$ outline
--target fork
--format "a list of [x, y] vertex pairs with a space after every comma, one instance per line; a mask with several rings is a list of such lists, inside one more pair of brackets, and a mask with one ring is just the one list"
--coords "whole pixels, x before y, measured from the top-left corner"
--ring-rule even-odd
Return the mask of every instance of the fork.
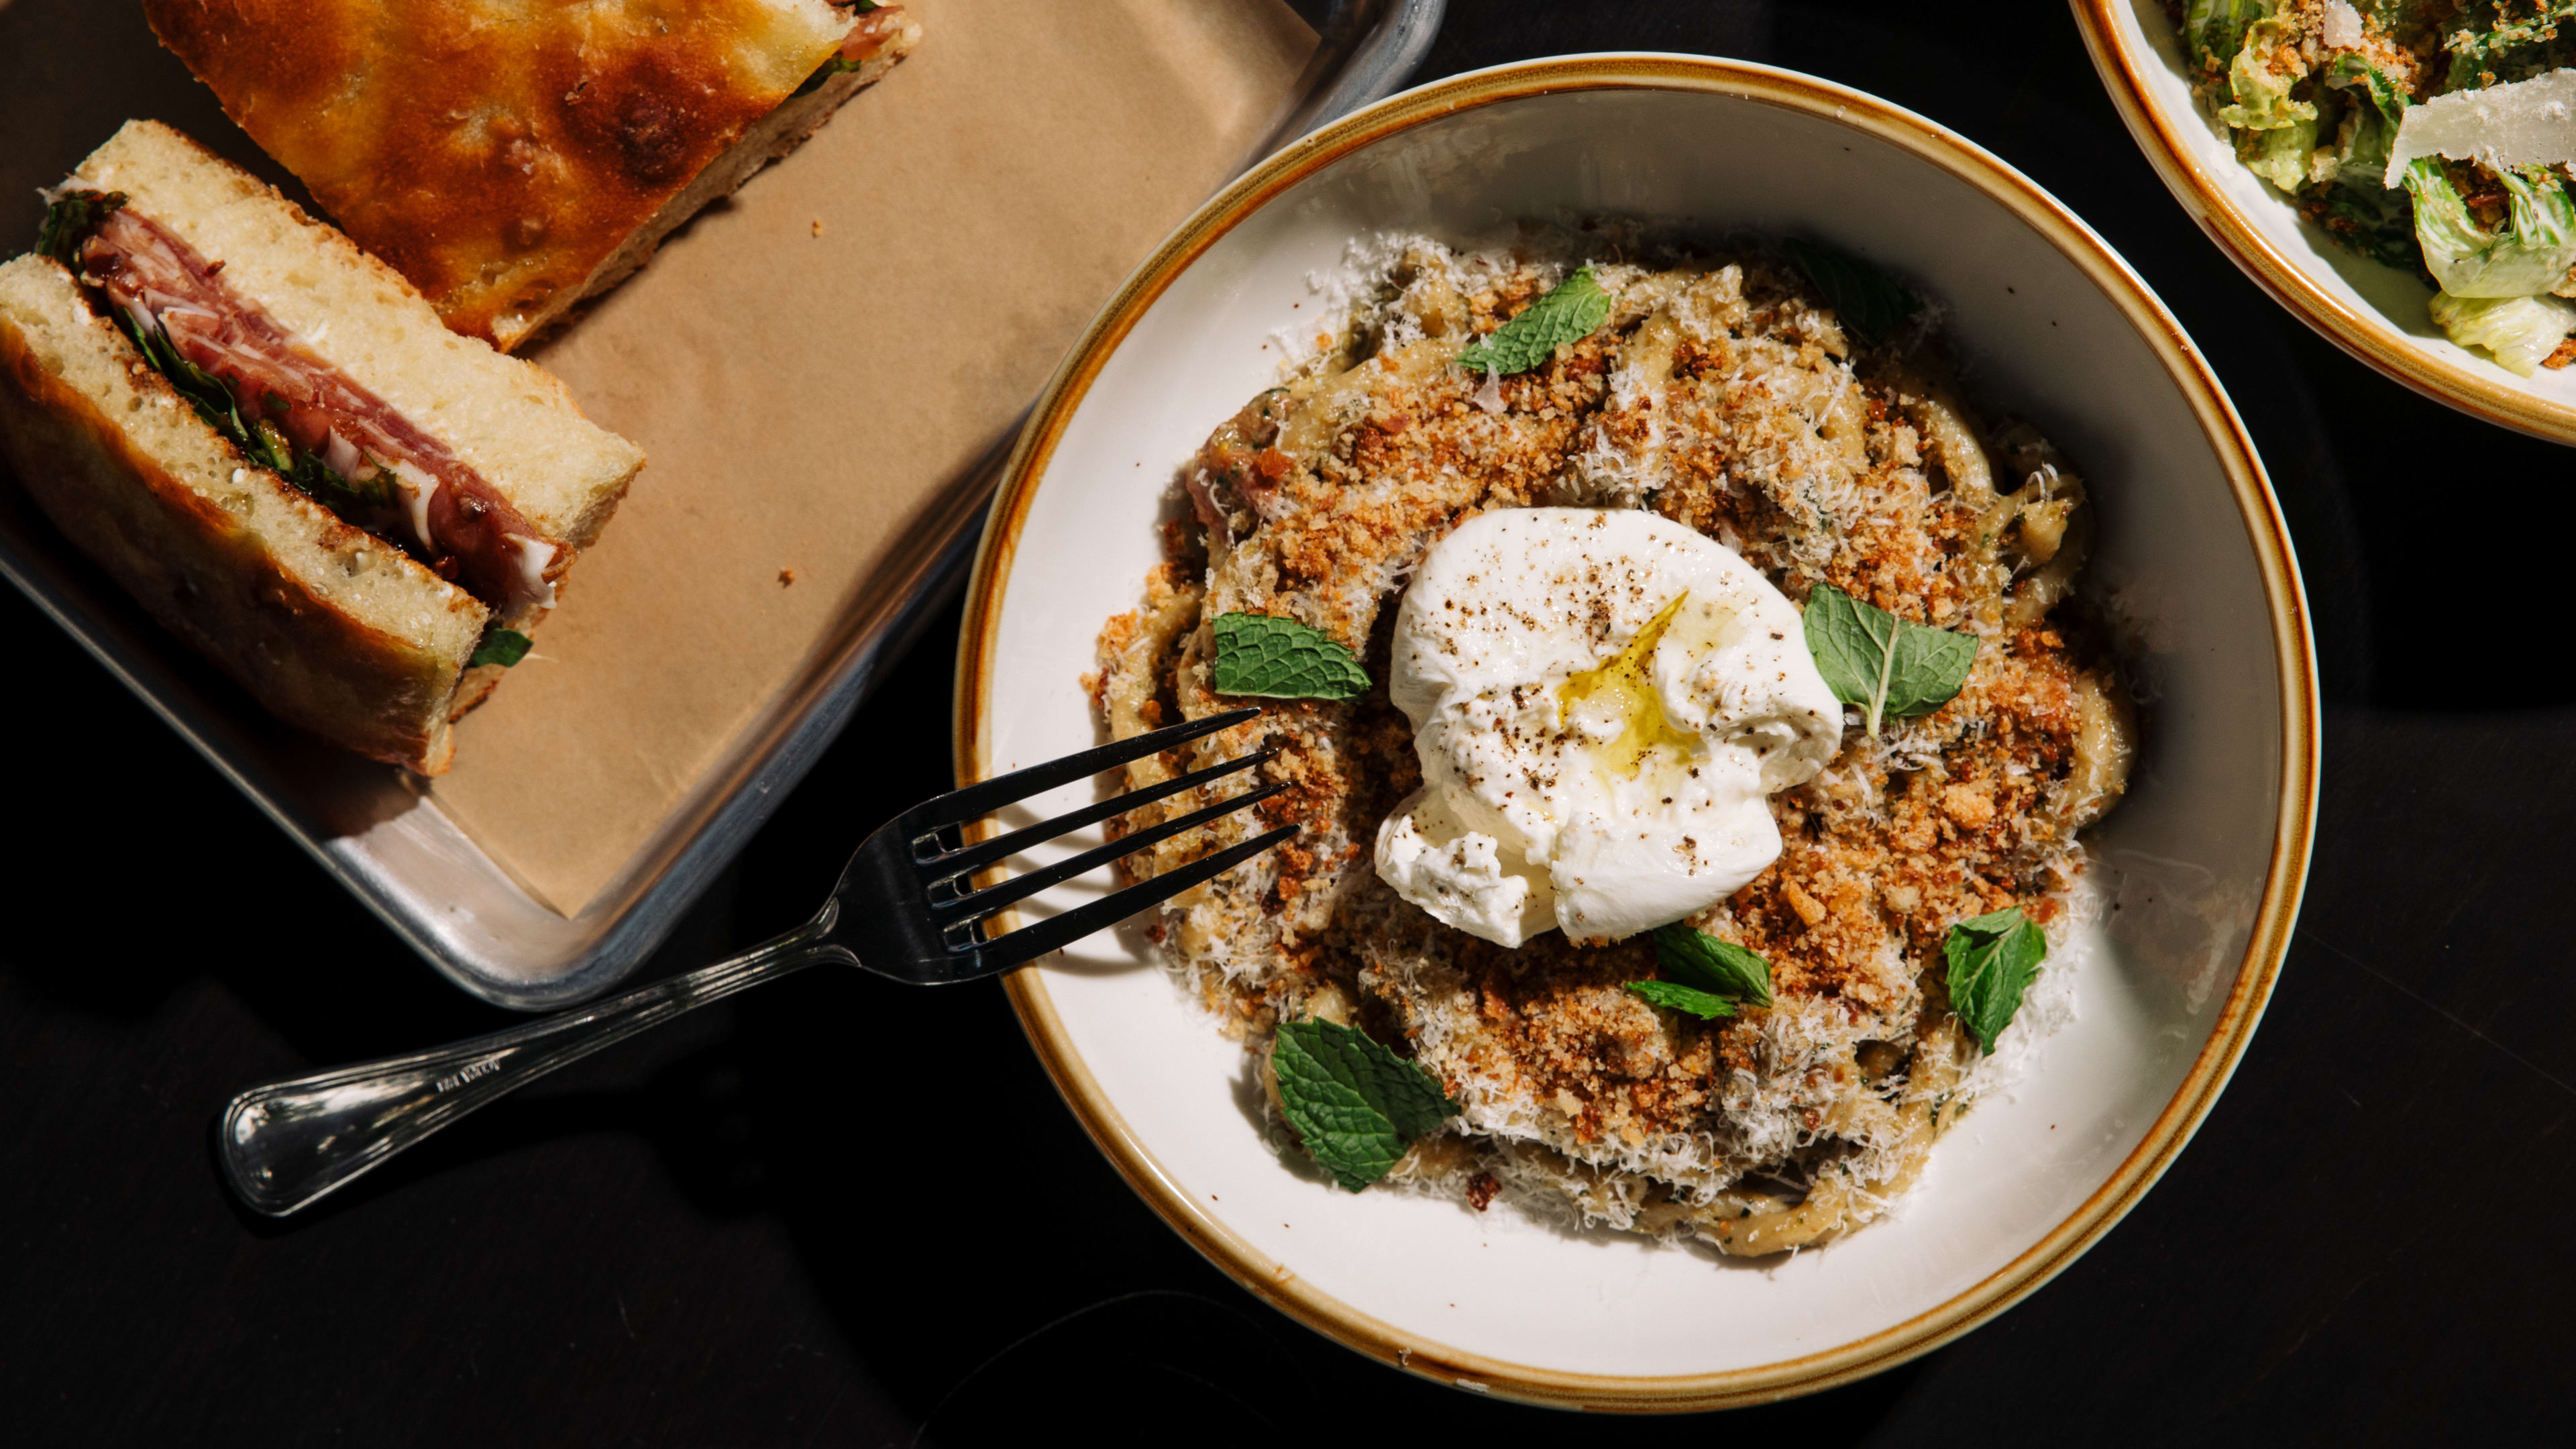
[[991, 916], [1031, 895], [1274, 796], [1288, 786], [1268, 784], [980, 889], [972, 877], [1032, 846], [1262, 764], [1276, 752], [1263, 750], [1183, 774], [981, 842], [964, 841], [965, 824], [1023, 799], [1254, 719], [1261, 711], [1248, 707], [1159, 730], [946, 793], [907, 811], [865, 838], [822, 908], [805, 925], [722, 962], [528, 1024], [449, 1045], [252, 1087], [231, 1100], [220, 1119], [218, 1153], [232, 1190], [257, 1212], [280, 1218], [312, 1204], [440, 1129], [541, 1076], [707, 1003], [822, 962], [852, 965], [909, 985], [944, 985], [987, 978], [1034, 960], [1234, 867], [1296, 833], [1293, 826], [1277, 828], [1067, 912], [997, 935], [986, 934]]

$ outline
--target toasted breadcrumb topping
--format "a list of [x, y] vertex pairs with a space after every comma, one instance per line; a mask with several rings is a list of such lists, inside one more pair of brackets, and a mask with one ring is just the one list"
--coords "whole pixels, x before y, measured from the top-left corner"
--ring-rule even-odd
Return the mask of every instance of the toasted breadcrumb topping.
[[[1281, 823], [1301, 827], [1293, 841], [1167, 904], [1152, 932], [1188, 990], [1258, 1053], [1280, 1022], [1317, 1017], [1359, 1026], [1414, 1057], [1468, 1107], [1444, 1134], [1418, 1143], [1393, 1180], [1431, 1191], [1759, 1255], [1819, 1242], [1872, 1219], [1901, 1193], [1986, 1075], [1947, 1002], [1942, 945], [1951, 923], [2017, 903], [2061, 942], [2082, 910], [2080, 832], [2121, 794], [2135, 733], [2128, 696], [2071, 591], [2094, 527], [2082, 481], [2027, 427], [1984, 432], [1947, 386], [1927, 320], [1862, 347], [1794, 272], [1766, 255], [1603, 254], [1596, 233], [1470, 251], [1414, 236], [1357, 247], [1344, 322], [1291, 377], [1218, 427], [1178, 480], [1190, 513], [1170, 525], [1141, 607], [1104, 628], [1092, 693], [1114, 738], [1237, 706], [1210, 689], [1211, 618], [1235, 610], [1297, 617], [1357, 651], [1378, 685], [1356, 702], [1265, 700], [1261, 719], [1129, 768], [1131, 788], [1265, 746], [1279, 751], [1262, 774], [1292, 788], [1260, 807], [1130, 858], [1147, 877]], [[1771, 802], [1785, 845], [1773, 867], [1692, 924], [1769, 958], [1776, 1004], [1713, 1023], [1654, 1007], [1623, 986], [1656, 974], [1648, 938], [1580, 945], [1552, 932], [1511, 951], [1443, 926], [1386, 887], [1370, 863], [1378, 825], [1420, 781], [1409, 722], [1385, 697], [1392, 606], [1429, 546], [1481, 511], [1538, 505], [1652, 509], [1735, 548], [1796, 602], [1825, 582], [1906, 619], [1977, 634], [1982, 646], [1966, 688], [1938, 711], [1865, 735], [1854, 718], [1831, 767]], [[1453, 359], [1588, 260], [1614, 303], [1607, 323], [1530, 373], [1499, 378], [1459, 369]], [[1186, 794], [1124, 818], [1131, 831], [1209, 803]]]

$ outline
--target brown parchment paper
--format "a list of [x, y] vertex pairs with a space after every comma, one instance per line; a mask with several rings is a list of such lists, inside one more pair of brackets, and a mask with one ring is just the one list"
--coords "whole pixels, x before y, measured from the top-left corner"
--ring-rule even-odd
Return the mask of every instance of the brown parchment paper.
[[639, 442], [651, 460], [598, 546], [579, 560], [531, 655], [459, 730], [455, 768], [431, 786], [431, 798], [535, 896], [569, 916], [612, 881], [681, 800], [854, 613], [888, 606], [875, 574], [912, 525], [991, 455], [1101, 301], [1158, 240], [1238, 166], [1286, 106], [1316, 37], [1280, 0], [907, 0], [927, 31], [918, 50], [791, 155], [666, 243], [654, 262], [531, 357], [564, 379], [591, 418]]
[[[908, 0], [926, 28], [920, 48], [798, 149], [668, 241], [652, 263], [530, 356], [565, 379], [589, 416], [643, 445], [651, 460], [601, 541], [572, 568], [561, 605], [491, 701], [461, 724], [454, 770], [427, 787], [430, 799], [540, 902], [572, 917], [619, 879], [700, 787], [720, 784], [755, 723], [790, 695], [860, 623], [893, 607], [903, 565], [997, 449], [1088, 318], [1138, 260], [1240, 165], [1288, 107], [1318, 39], [1281, 0]], [[211, 94], [153, 40], [134, 0], [0, 0], [0, 255], [32, 238], [42, 210], [36, 196], [130, 117], [162, 119], [304, 200], [300, 188], [222, 115]]]

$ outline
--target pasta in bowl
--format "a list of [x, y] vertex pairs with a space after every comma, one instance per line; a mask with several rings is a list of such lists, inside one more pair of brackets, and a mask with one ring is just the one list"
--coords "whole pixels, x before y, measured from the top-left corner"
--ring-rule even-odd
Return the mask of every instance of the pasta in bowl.
[[[1218, 634], [1265, 650], [1274, 676], [1361, 698], [1329, 705], [1271, 697], [1263, 725], [1341, 712], [1373, 723], [1317, 738], [1366, 764], [1342, 772], [1350, 787], [1308, 800], [1330, 818], [1270, 881], [1339, 869], [1340, 889], [1375, 896], [1384, 928], [1349, 935], [1382, 969], [1242, 1011], [1232, 983], [1213, 1000], [1244, 1025], [1236, 1040], [1211, 1027], [1207, 987], [1233, 953], [1259, 971], [1295, 913], [1219, 902], [1194, 946], [1182, 920], [1143, 921], [1018, 977], [1010, 984], [1033, 1046], [1107, 1156], [1152, 1208], [1246, 1286], [1311, 1326], [1395, 1366], [1483, 1390], [1564, 1405], [1707, 1408], [1839, 1382], [1964, 1332], [2035, 1287], [2108, 1228], [2180, 1148], [2247, 1041], [2275, 973], [2302, 878], [2313, 770], [2312, 676], [2296, 580], [2258, 465], [2222, 395], [2168, 317], [2118, 259], [2026, 179], [1911, 114], [1838, 87], [1756, 66], [1684, 57], [1594, 56], [1506, 67], [1428, 86], [1326, 129], [1258, 167], [1175, 235], [1106, 308], [1052, 385], [1014, 455], [971, 591], [959, 682], [961, 772], [995, 773], [1099, 741], [1123, 711], [1186, 707], [1174, 677], [1191, 639], [1214, 676]], [[1400, 1126], [1469, 1098], [1499, 1109], [1509, 1095], [1420, 1060], [1448, 973], [1484, 971], [1509, 996], [1501, 958], [1590, 956], [1599, 977], [1575, 982], [1569, 999], [1613, 1014], [1646, 1044], [1717, 1053], [1724, 1029], [1669, 1019], [1688, 990], [1729, 1003], [1749, 1023], [1756, 996], [1720, 945], [1762, 956], [1775, 1002], [1806, 997], [1832, 967], [1802, 942], [1811, 929], [1884, 930], [1896, 957], [1847, 976], [1909, 1040], [1854, 1035], [1848, 1061], [1879, 1090], [1824, 1131], [1833, 1088], [1776, 1080], [1791, 1095], [1742, 1109], [1903, 1163], [1914, 1136], [1895, 1118], [1928, 1102], [1886, 1099], [1898, 1066], [1938, 1063], [1920, 942], [1884, 909], [1906, 881], [1868, 876], [1869, 913], [1811, 888], [1842, 805], [1811, 792], [1816, 823], [1778, 831], [1798, 896], [1767, 884], [1742, 906], [1673, 897], [1712, 976], [1669, 965], [1634, 918], [1610, 945], [1577, 944], [1560, 923], [1586, 904], [1586, 854], [1543, 820], [1474, 813], [1389, 690], [1405, 593], [1478, 570], [1426, 561], [1409, 576], [1389, 539], [1478, 546], [1480, 520], [1546, 529], [1558, 510], [1638, 519], [1618, 559], [1662, 582], [1632, 598], [1601, 597], [1608, 657], [1584, 635], [1585, 680], [1558, 720], [1587, 720], [1617, 779], [1588, 798], [1633, 807], [1638, 782], [1659, 777], [1652, 750], [1621, 773], [1628, 707], [1650, 689], [1740, 757], [1771, 743], [1797, 766], [1744, 765], [1764, 803], [1910, 743], [1955, 753], [1946, 785], [1993, 779], [1981, 820], [1999, 860], [2026, 845], [2033, 872], [2010, 877], [2046, 959], [1990, 1055], [1982, 1039], [1947, 1050], [1961, 1074], [2010, 1066], [1946, 1128], [1908, 1191], [1867, 1183], [1828, 1245], [1736, 1256], [1707, 1241], [1727, 1209], [1766, 1235], [1794, 1225], [1759, 1212], [1798, 1205], [1823, 1164], [1692, 1146], [1663, 1176], [1584, 1204], [1542, 1174], [1507, 1185], [1493, 1163], [1415, 1161], [1426, 1188], [1351, 1191], [1274, 1115], [1271, 1078], [1356, 1061], [1340, 1030], [1365, 1037], [1432, 1080], [1389, 1100]], [[1861, 473], [1923, 473], [1915, 524], [1968, 528], [1969, 494], [1939, 464], [1944, 414], [1976, 429], [2010, 412], [2027, 431], [1996, 427], [1978, 452], [1989, 463], [1987, 510], [2022, 492], [2044, 462], [2058, 479], [2014, 503], [2005, 584], [1931, 582], [1950, 549], [1818, 551], [1783, 524], [1725, 512], [1713, 484], [1648, 503], [1609, 463], [1574, 492], [1488, 464], [1433, 531], [1390, 515], [1382, 532], [1334, 530], [1299, 545], [1318, 559], [1369, 541], [1390, 569], [1352, 553], [1313, 577], [1351, 581], [1329, 599], [1207, 572], [1188, 535], [1206, 536], [1200, 466], [1249, 459], [1242, 488], [1318, 486], [1305, 472], [1260, 462], [1296, 411], [1245, 408], [1275, 386], [1333, 396], [1335, 410], [1391, 406], [1298, 369], [1342, 349], [1352, 320], [1443, 306], [1414, 283], [1456, 267], [1463, 325], [1443, 346], [1491, 344], [1512, 320], [1589, 264], [1605, 300], [1597, 373], [1455, 366], [1419, 374], [1420, 401], [1451, 428], [1522, 428], [1559, 462], [1592, 451], [1583, 430], [1545, 417], [1547, 390], [1608, 390], [1638, 331], [1692, 291], [1717, 315], [1741, 304], [1752, 339], [1829, 311], [1780, 248], [1796, 240], [1868, 259], [1912, 290], [1961, 371], [1899, 381], [1856, 346], [1788, 363], [1824, 385], [1810, 401], [1814, 437], [1853, 418]], [[1823, 758], [1805, 754], [1817, 702], [1805, 680], [1732, 691], [1699, 665], [1762, 659], [1786, 673], [1797, 639], [1770, 641], [1775, 606], [1675, 534], [1724, 553], [1780, 598], [1777, 609], [1841, 596], [1865, 636], [1878, 603], [1910, 627], [1976, 636], [1973, 657], [1933, 640], [1922, 657], [1966, 664], [1956, 687], [1877, 690], [1878, 748], [1835, 688]], [[1498, 1150], [1651, 1154], [1655, 1113], [1688, 1104], [1596, 1093], [1601, 1133], [1582, 1139], [1583, 1101], [1528, 1131], [1408, 1134]], [[2094, 611], [2099, 639], [2079, 628], [2022, 655], [1998, 642], [2013, 592], [2048, 568], [2032, 555], [2061, 517], [2071, 617]], [[2073, 762], [2088, 708], [2115, 721], [2111, 684], [2138, 687], [2135, 751], [2115, 807], [2084, 801]], [[2019, 712], [2061, 743], [2038, 783], [2004, 785], [2025, 760], [1945, 735], [1947, 720]], [[1480, 719], [1428, 666], [1441, 641], [1489, 637], [1422, 622], [1424, 668], [1402, 686], [1424, 718]], [[1202, 481], [1248, 563], [1289, 538], [1234, 486]], [[1411, 898], [1378, 872], [1388, 819], [1416, 824]], [[1918, 882], [1921, 920], [1944, 943], [1970, 905], [1995, 905]], [[2098, 816], [2080, 840], [2090, 865], [2062, 885], [2039, 858]], [[1709, 891], [1750, 857], [1694, 836]], [[1279, 621], [1336, 633], [1365, 683]], [[1876, 804], [1950, 822], [1949, 800], [1905, 792]], [[1488, 1056], [1504, 1072], [1544, 1066], [1537, 1036]], [[1520, 830], [1488, 878], [1470, 835]], [[1360, 430], [1436, 446], [1430, 421]], [[1454, 1044], [1463, 1056], [1496, 1044], [1462, 1014]], [[1435, 935], [1442, 882], [1463, 893], [1440, 908], [1476, 926]], [[1715, 1184], [1776, 1162], [1808, 1175]], [[1698, 640], [1689, 671], [1666, 667], [1666, 644]], [[1511, 1101], [1553, 1098], [1558, 1085], [1526, 1079]], [[1132, 614], [1104, 667], [1104, 620]], [[1266, 1029], [1303, 1047], [1246, 1051]], [[1175, 991], [1172, 956], [1205, 955]], [[1554, 1193], [1566, 1206], [1550, 1220], [1523, 1210]], [[1983, 545], [1964, 542], [1954, 565], [1974, 574]], [[1880, 382], [1838, 401], [1836, 376]], [[1082, 898], [1068, 889], [1031, 903], [1060, 910]], [[1489, 238], [1527, 244], [1477, 262]], [[1581, 585], [1571, 566], [1531, 586]], [[1897, 461], [1901, 422], [1921, 460]], [[2025, 1032], [2034, 1049], [2016, 1055], [2006, 1037]]]
[[[1302, 827], [1297, 841], [1172, 903], [1148, 932], [1214, 1023], [1256, 1051], [1270, 1100], [1294, 1123], [1271, 1054], [1280, 1024], [1322, 1018], [1397, 1044], [1462, 1110], [1390, 1167], [1393, 1181], [1490, 1206], [1760, 1255], [1818, 1244], [1880, 1215], [1921, 1174], [1934, 1139], [2025, 1053], [2037, 1029], [2004, 1035], [1992, 1062], [1960, 1011], [1948, 945], [1963, 923], [2013, 911], [2064, 943], [2095, 907], [2078, 838], [2122, 793], [2134, 747], [2133, 710], [2104, 631], [2072, 594], [2095, 526], [2080, 476], [2026, 424], [1986, 436], [1954, 394], [1923, 310], [1870, 337], [1866, 286], [1837, 308], [1780, 255], [1661, 258], [1639, 239], [1537, 233], [1497, 248], [1457, 249], [1425, 236], [1367, 238], [1340, 286], [1362, 296], [1316, 355], [1221, 426], [1178, 477], [1191, 508], [1145, 583], [1146, 606], [1112, 619], [1102, 639], [1099, 704], [1114, 739], [1253, 701], [1225, 691], [1226, 619], [1292, 620], [1335, 640], [1393, 691], [1277, 700], [1266, 717], [1128, 768], [1131, 789], [1260, 749], [1287, 790], [1259, 814], [1164, 841], [1130, 866], [1159, 873], [1283, 822]], [[1574, 727], [1569, 685], [1643, 643], [1674, 654], [1669, 612], [1708, 584], [1676, 569], [1615, 573], [1648, 518], [1714, 543], [1814, 610], [1819, 590], [1972, 651], [1955, 693], [1884, 721], [1824, 696], [1825, 740], [1768, 795], [1758, 851], [1729, 870], [1686, 849], [1731, 827], [1674, 805], [1725, 772], [1727, 739], [1685, 735], [1658, 701], [1646, 725], [1664, 735], [1621, 762], [1493, 756], [1448, 773], [1489, 783], [1490, 812], [1600, 818], [1595, 779], [1634, 780], [1658, 798], [1624, 817], [1651, 857], [1635, 864], [1597, 852], [1554, 872], [1644, 913], [1598, 929], [1581, 913], [1483, 921], [1390, 863], [1389, 842], [1409, 840], [1434, 760], [1399, 706], [1408, 648], [1527, 658], [1530, 632], [1579, 635], [1559, 666], [1469, 685], [1485, 716], [1449, 726], [1523, 739]], [[1755, 959], [1757, 1000], [1667, 1005], [1646, 982], [1677, 931], [1705, 935]], [[1509, 378], [1471, 358], [1573, 287], [1601, 294], [1599, 325]], [[1744, 661], [1757, 682], [1788, 677], [1812, 645], [1792, 607], [1756, 620], [1778, 646]], [[1419, 642], [1394, 605], [1437, 620], [1504, 617], [1499, 638]], [[1125, 817], [1138, 830], [1221, 798], [1213, 785]], [[1815, 269], [1912, 301], [1897, 283], [1838, 256]], [[1508, 587], [1513, 564], [1550, 556], [1553, 591]], [[2065, 980], [2040, 968], [2033, 1022], [2045, 1021]], [[1775, 737], [1736, 721], [1737, 749], [1770, 754]], [[1495, 537], [1445, 571], [1441, 562], [1480, 531]], [[1654, 261], [1582, 260], [1585, 247]]]

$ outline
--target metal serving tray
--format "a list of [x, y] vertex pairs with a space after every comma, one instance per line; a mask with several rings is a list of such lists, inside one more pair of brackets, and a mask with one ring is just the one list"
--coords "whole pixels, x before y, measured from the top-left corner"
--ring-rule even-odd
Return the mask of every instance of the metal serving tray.
[[[60, 536], [5, 475], [0, 475], [0, 572], [76, 639], [406, 942], [461, 989], [502, 1006], [534, 1011], [582, 1000], [619, 982], [652, 950], [840, 731], [883, 674], [962, 581], [1014, 426], [913, 525], [865, 600], [846, 611], [808, 665], [663, 820], [650, 841], [577, 915], [562, 915], [527, 892], [403, 774], [341, 752], [270, 720], [227, 681], [170, 637]], [[1292, 5], [1321, 35], [1286, 113], [1243, 166], [1311, 129], [1394, 91], [1420, 59], [1437, 29], [1446, 0], [1334, 0]]]

